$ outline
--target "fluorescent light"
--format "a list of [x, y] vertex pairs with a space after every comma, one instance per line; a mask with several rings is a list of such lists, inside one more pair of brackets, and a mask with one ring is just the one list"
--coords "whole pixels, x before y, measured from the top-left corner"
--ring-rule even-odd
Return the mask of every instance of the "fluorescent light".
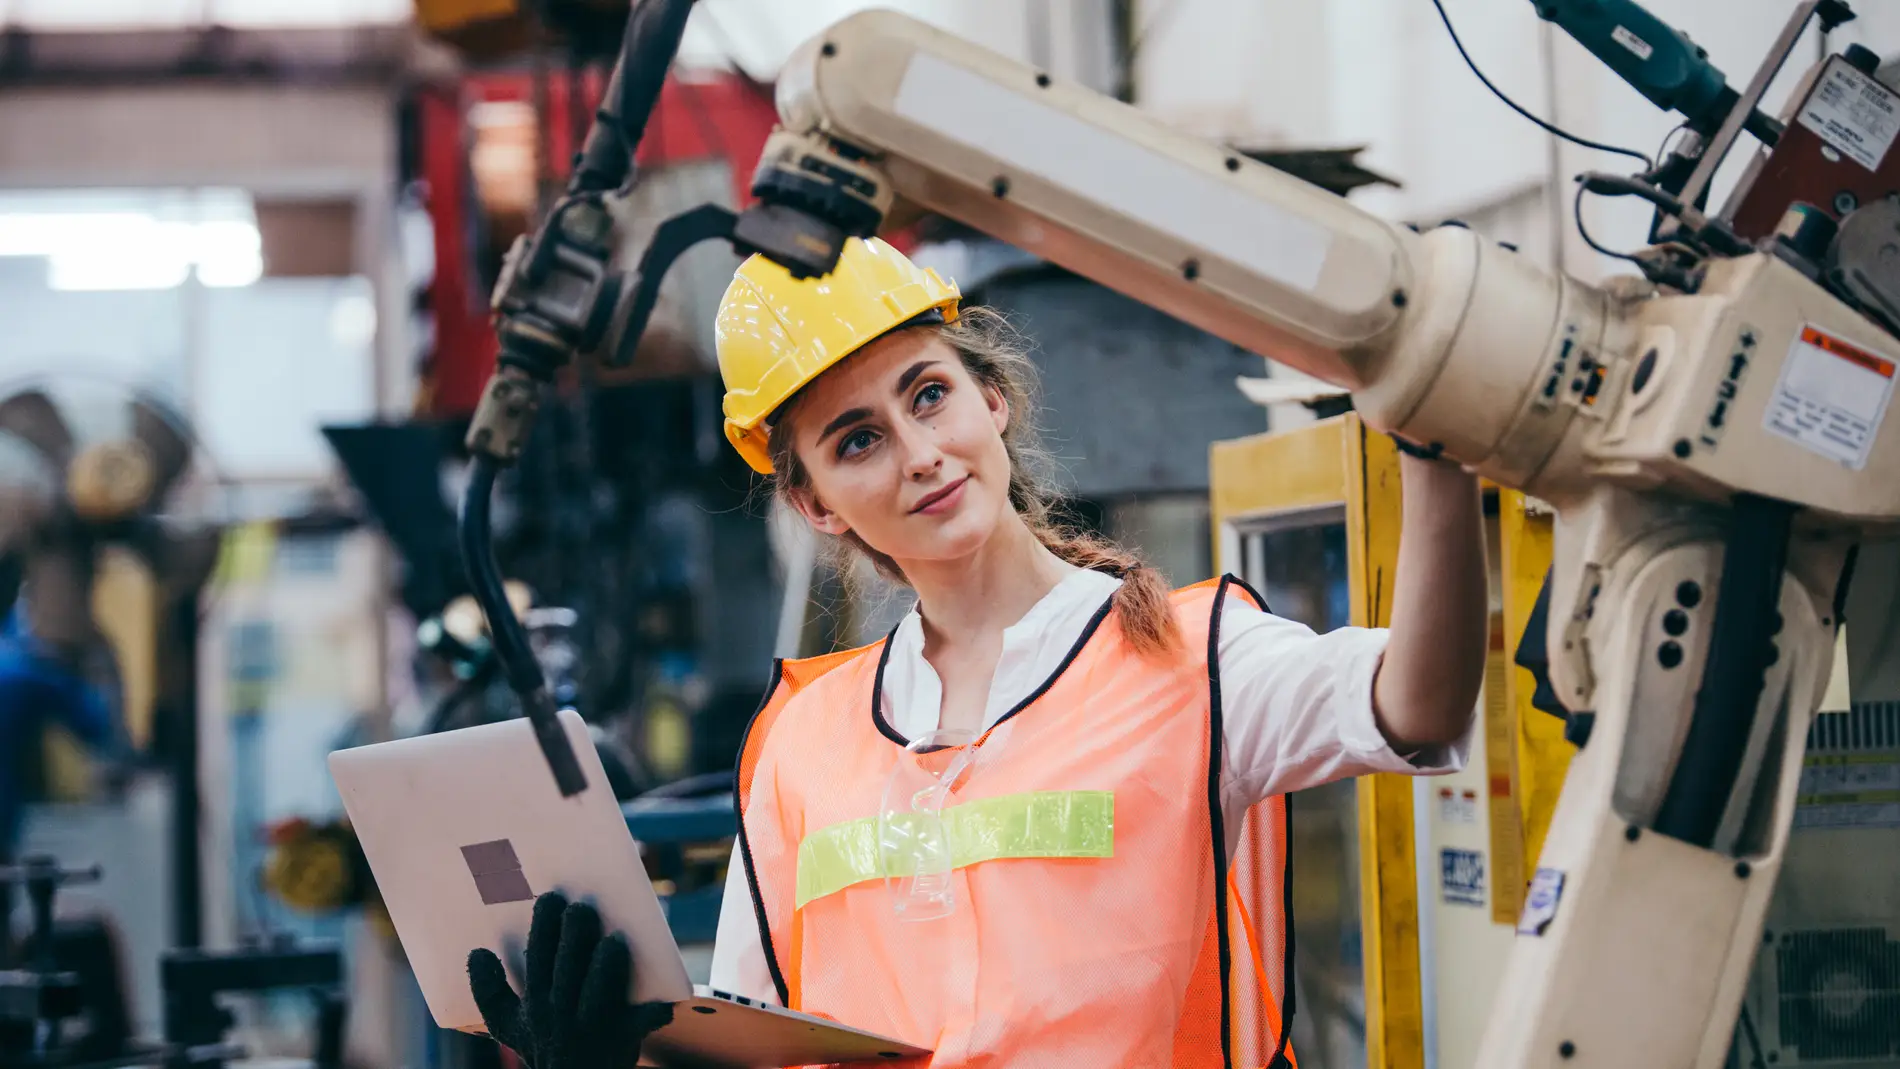
[[49, 260], [48, 287], [56, 291], [77, 292], [163, 290], [182, 285], [189, 271], [189, 265], [184, 258], [156, 256], [99, 257], [87, 255], [54, 257]]
[[262, 275], [261, 237], [254, 223], [242, 220], [195, 222], [164, 220], [137, 213], [38, 213], [0, 216], [0, 256], [42, 257], [48, 260], [48, 286], [63, 291], [142, 290], [171, 288], [182, 284], [194, 270], [200, 283], [212, 287], [242, 287], [256, 282]]
[[150, 216], [140, 213], [23, 213], [19, 214], [0, 214], [0, 256], [50, 256], [76, 249], [104, 249], [127, 232], [148, 225], [153, 221]]
[[255, 225], [246, 222], [227, 221], [195, 224], [170, 224], [184, 227], [187, 233], [179, 235], [191, 246], [199, 282], [209, 287], [244, 287], [256, 282], [262, 275], [261, 237]]

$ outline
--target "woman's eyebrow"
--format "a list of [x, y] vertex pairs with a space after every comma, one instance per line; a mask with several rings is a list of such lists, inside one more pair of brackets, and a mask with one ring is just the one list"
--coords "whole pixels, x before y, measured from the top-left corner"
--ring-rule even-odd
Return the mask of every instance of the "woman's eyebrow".
[[896, 384], [894, 392], [901, 394], [926, 370], [940, 362], [935, 360], [923, 360], [912, 365], [900, 376]]
[[821, 443], [830, 436], [843, 428], [860, 420], [870, 417], [872, 413], [869, 408], [860, 407], [848, 410], [836, 417], [823, 430], [816, 442]]

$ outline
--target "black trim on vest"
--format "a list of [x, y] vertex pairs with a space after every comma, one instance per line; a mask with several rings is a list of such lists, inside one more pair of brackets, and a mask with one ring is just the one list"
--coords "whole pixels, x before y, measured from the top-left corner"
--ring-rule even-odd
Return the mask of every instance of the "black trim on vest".
[[[999, 718], [985, 733], [1008, 721], [1044, 695], [1066, 671], [1087, 645], [1113, 608], [1114, 598], [1112, 593], [1095, 612], [1073, 645], [1053, 672], [1033, 691]], [[881, 707], [882, 684], [884, 670], [895, 633], [893, 629], [892, 635], [887, 637], [878, 665], [871, 700], [873, 722], [881, 734], [901, 747], [907, 747], [911, 742], [894, 729], [882, 716]]]
[[1267, 600], [1263, 595], [1244, 579], [1230, 574], [1226, 578], [1249, 594], [1261, 611], [1271, 614], [1272, 611]]
[[[745, 818], [739, 781], [740, 769], [735, 766], [734, 807], [740, 850], [764, 954], [781, 1006], [790, 1008], [789, 991], [773, 947], [770, 927], [746, 831]], [[770, 704], [783, 680], [783, 658], [774, 658], [771, 679], [761, 702], [749, 720], [741, 739], [739, 754], [742, 762], [758, 718]]]
[[1274, 1056], [1268, 1063], [1269, 1069], [1291, 1069], [1291, 1062], [1286, 1055], [1289, 1045], [1295, 1010], [1296, 992], [1294, 968], [1295, 936], [1293, 923], [1292, 794], [1282, 795], [1284, 828], [1283, 875], [1283, 904], [1282, 933], [1284, 945], [1283, 968], [1282, 1030]]
[[881, 707], [884, 674], [897, 629], [903, 624], [901, 618], [899, 623], [886, 635], [881, 648], [874, 677], [870, 702], [872, 718], [875, 726], [881, 735], [901, 747], [908, 747], [908, 741], [889, 724], [882, 714]]
[[1216, 589], [1208, 626], [1207, 671], [1209, 686], [1209, 727], [1207, 794], [1215, 871], [1215, 901], [1220, 989], [1220, 1032], [1223, 1068], [1233, 1069], [1231, 986], [1230, 982], [1231, 960], [1227, 887], [1228, 861], [1220, 787], [1224, 748], [1218, 654], [1220, 621], [1229, 585], [1236, 580], [1224, 575]]
[[1114, 607], [1114, 595], [1110, 594], [1090, 619], [1076, 641], [1050, 676], [1032, 692], [1004, 714], [987, 730], [991, 730], [1010, 720], [1044, 695], [1066, 671], [1087, 645]]
[[[1282, 935], [1284, 948], [1283, 963], [1282, 1030], [1274, 1056], [1267, 1064], [1272, 1069], [1284, 1069], [1292, 1064], [1285, 1054], [1290, 1043], [1291, 1025], [1295, 1012], [1296, 993], [1295, 978], [1295, 938], [1293, 915], [1292, 795], [1282, 795], [1284, 828], [1283, 833], [1284, 844], [1282, 885], [1283, 893]], [[1248, 593], [1263, 612], [1271, 613], [1267, 598], [1239, 576], [1230, 576], [1233, 582]]]

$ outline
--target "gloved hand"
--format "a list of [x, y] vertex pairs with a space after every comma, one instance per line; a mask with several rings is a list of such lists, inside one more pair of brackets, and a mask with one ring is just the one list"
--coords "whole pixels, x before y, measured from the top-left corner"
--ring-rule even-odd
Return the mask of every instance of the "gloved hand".
[[603, 936], [599, 911], [584, 902], [570, 903], [557, 891], [536, 898], [525, 956], [525, 993], [517, 997], [497, 956], [487, 949], [472, 950], [467, 961], [471, 990], [490, 1036], [516, 1053], [532, 1069], [619, 1069], [636, 1065], [645, 1037], [671, 1021], [672, 1007], [667, 1003], [629, 1005], [626, 998], [631, 975], [631, 953], [620, 933]]

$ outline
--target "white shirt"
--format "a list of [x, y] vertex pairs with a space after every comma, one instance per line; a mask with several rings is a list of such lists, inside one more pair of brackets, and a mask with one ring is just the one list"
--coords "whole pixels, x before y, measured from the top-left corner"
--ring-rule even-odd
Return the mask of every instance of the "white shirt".
[[[1231, 596], [1224, 601], [1218, 652], [1223, 718], [1222, 807], [1230, 857], [1246, 810], [1266, 798], [1368, 773], [1443, 774], [1461, 770], [1469, 750], [1469, 736], [1454, 745], [1403, 757], [1392, 750], [1373, 718], [1372, 685], [1389, 633], [1382, 629], [1341, 628], [1320, 636], [1304, 625], [1260, 611], [1244, 598]], [[1104, 573], [1077, 569], [1006, 630], [982, 722], [986, 729], [1055, 674], [1101, 605], [1119, 588], [1120, 580]], [[709, 981], [712, 988], [773, 1004], [779, 1003], [766, 960], [742, 859], [735, 846], [725, 887]], [[921, 617], [914, 608], [892, 634], [880, 699], [884, 717], [899, 734], [913, 739], [938, 727], [942, 700], [942, 682], [925, 657]]]

